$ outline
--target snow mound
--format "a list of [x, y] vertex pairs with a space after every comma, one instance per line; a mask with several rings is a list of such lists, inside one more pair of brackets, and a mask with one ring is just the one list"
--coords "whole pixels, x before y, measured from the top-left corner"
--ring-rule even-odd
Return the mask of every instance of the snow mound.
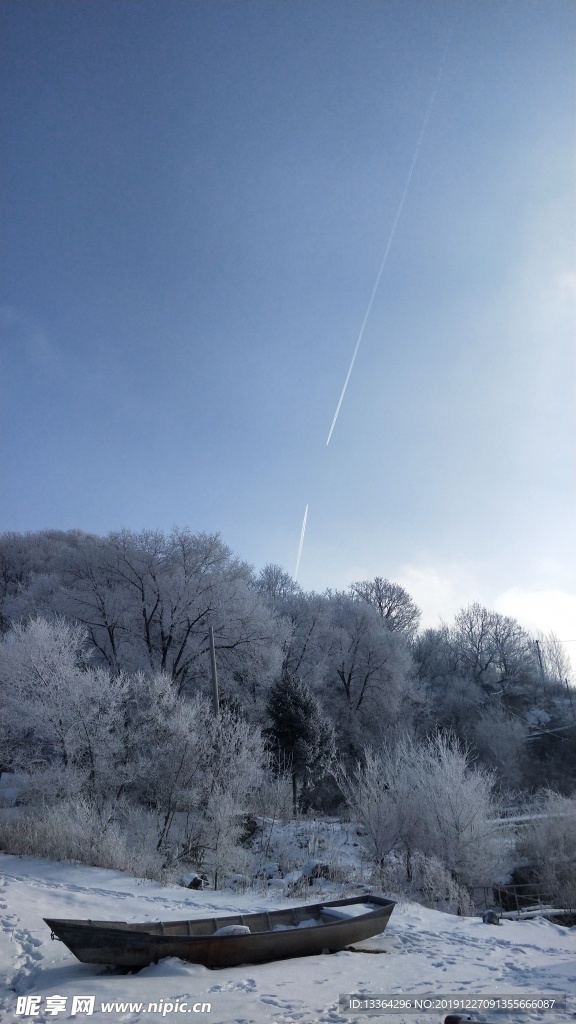
[[213, 933], [214, 937], [233, 936], [245, 935], [250, 934], [250, 927], [243, 925], [234, 924], [232, 925], [224, 926], [218, 929]]

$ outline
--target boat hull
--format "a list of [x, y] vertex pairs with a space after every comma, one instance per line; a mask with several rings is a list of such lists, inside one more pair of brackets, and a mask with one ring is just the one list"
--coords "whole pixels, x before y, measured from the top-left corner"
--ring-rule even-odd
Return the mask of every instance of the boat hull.
[[[85, 921], [45, 919], [53, 934], [63, 941], [75, 956], [84, 963], [107, 964], [129, 968], [140, 968], [166, 957], [175, 957], [212, 968], [228, 967], [338, 951], [351, 944], [378, 934], [384, 930], [395, 904], [381, 897], [370, 896], [306, 906], [273, 912], [196, 920], [134, 924], [123, 922]], [[250, 928], [250, 934], [215, 936], [214, 932], [222, 927], [241, 923]], [[331, 915], [347, 908], [361, 909], [365, 903], [374, 908], [357, 916], [331, 920]]]

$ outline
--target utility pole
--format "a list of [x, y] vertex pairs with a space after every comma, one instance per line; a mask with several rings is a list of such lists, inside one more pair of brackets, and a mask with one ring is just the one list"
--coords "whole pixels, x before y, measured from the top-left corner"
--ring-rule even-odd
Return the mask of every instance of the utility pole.
[[545, 677], [542, 660], [540, 648], [540, 642], [536, 638], [535, 643], [540, 669], [541, 678], [543, 686], [545, 683]]
[[216, 661], [213, 626], [209, 626], [209, 636], [211, 665], [212, 685], [213, 693], [213, 706], [215, 717], [219, 715], [219, 705], [218, 686]]
[[569, 702], [571, 707], [572, 717], [576, 724], [576, 715], [573, 700], [571, 689], [567, 676], [564, 680], [567, 691]]

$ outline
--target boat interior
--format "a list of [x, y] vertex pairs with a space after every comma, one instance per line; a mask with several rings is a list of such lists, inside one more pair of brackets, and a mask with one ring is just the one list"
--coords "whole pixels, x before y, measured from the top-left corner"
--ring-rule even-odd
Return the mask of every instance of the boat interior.
[[353, 917], [362, 916], [383, 909], [382, 904], [364, 902], [344, 904], [340, 906], [309, 905], [277, 911], [234, 915], [168, 922], [152, 921], [132, 924], [124, 921], [100, 921], [92, 920], [75, 923], [106, 930], [117, 930], [146, 933], [155, 936], [211, 936], [221, 928], [237, 925], [248, 927], [251, 933], [261, 933], [340, 923]]

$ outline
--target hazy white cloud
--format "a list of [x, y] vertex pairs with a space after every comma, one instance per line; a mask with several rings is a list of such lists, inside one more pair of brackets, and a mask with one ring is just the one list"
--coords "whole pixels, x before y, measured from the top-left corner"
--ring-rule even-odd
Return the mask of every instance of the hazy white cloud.
[[422, 627], [437, 627], [442, 620], [450, 622], [459, 609], [477, 601], [489, 609], [514, 618], [529, 632], [552, 632], [565, 643], [565, 649], [573, 664], [576, 664], [576, 594], [559, 588], [526, 589], [516, 585], [494, 595], [481, 579], [481, 567], [473, 565], [448, 564], [443, 566], [425, 565], [404, 565], [393, 578], [408, 591], [422, 610]]
[[564, 590], [556, 589], [525, 590], [519, 587], [513, 587], [496, 596], [493, 602], [493, 609], [518, 620], [522, 626], [532, 632], [541, 631], [545, 633], [553, 632], [559, 640], [564, 641], [564, 648], [574, 668], [576, 664], [576, 595]]
[[553, 587], [536, 589], [530, 589], [514, 586], [496, 594], [486, 586], [481, 567], [469, 564], [422, 565], [404, 565], [394, 576], [395, 581], [400, 583], [411, 595], [423, 611], [423, 626], [436, 626], [441, 619], [450, 620], [459, 609], [476, 601], [493, 610], [515, 618], [529, 631], [553, 631], [561, 640], [576, 641], [576, 595], [567, 590]]
[[492, 603], [495, 610], [518, 619], [525, 628], [532, 630], [540, 629], [546, 632], [553, 631], [561, 640], [570, 641], [576, 640], [576, 595], [559, 589], [525, 590], [519, 587], [513, 587], [496, 596]]
[[432, 565], [408, 565], [401, 567], [394, 577], [395, 581], [405, 588], [422, 610], [422, 620], [421, 625], [425, 628], [438, 626], [442, 620], [447, 621], [451, 620], [460, 608], [482, 599], [482, 594], [475, 578], [475, 571], [473, 565], [448, 565], [440, 567]]

